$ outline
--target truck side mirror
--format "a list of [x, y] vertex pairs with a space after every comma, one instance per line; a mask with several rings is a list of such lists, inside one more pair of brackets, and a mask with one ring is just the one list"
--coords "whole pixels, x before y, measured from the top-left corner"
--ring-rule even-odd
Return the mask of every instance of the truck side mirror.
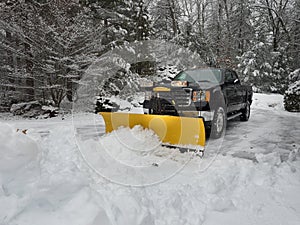
[[233, 84], [240, 84], [240, 80], [239, 79], [235, 79], [233, 82]]

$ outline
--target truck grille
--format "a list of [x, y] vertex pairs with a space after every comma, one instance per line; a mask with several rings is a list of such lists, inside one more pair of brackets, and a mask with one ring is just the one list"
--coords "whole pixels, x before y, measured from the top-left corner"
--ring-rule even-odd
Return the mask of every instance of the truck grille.
[[175, 105], [181, 107], [187, 107], [191, 105], [192, 89], [188, 88], [187, 88], [176, 91], [166, 92], [156, 92], [156, 96], [162, 99], [164, 99], [171, 103], [172, 103], [172, 100], [175, 101]]

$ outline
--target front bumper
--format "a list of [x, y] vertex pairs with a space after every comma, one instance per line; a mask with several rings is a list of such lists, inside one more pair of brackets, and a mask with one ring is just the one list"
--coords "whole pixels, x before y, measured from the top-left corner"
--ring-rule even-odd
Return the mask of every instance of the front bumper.
[[[213, 120], [214, 115], [214, 111], [178, 111], [178, 115], [180, 116], [189, 117], [200, 118], [200, 117], [204, 119], [205, 122], [208, 122]], [[151, 113], [150, 109], [146, 108], [143, 108], [144, 112], [144, 114], [151, 114]]]
[[204, 121], [213, 121], [214, 113], [214, 111], [200, 111], [202, 119], [203, 117], [204, 119]]

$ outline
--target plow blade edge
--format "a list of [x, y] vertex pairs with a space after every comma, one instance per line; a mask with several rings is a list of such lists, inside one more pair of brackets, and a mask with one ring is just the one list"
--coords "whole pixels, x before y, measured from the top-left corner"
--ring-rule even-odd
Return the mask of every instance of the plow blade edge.
[[159, 137], [162, 142], [173, 145], [199, 145], [204, 147], [205, 143], [205, 132], [204, 123], [202, 118], [198, 118], [182, 117], [162, 115], [135, 114], [126, 113], [120, 113], [100, 112], [99, 114], [103, 117], [106, 127], [106, 133], [112, 132], [122, 126], [132, 128], [137, 125], [153, 130]]

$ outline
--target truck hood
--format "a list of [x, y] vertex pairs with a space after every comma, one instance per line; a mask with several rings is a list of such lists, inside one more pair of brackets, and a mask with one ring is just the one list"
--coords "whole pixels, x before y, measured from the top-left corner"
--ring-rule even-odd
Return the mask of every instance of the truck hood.
[[197, 82], [197, 86], [201, 87], [199, 88], [205, 90], [214, 88], [218, 86], [219, 86], [221, 85], [216, 83], [210, 82]]

